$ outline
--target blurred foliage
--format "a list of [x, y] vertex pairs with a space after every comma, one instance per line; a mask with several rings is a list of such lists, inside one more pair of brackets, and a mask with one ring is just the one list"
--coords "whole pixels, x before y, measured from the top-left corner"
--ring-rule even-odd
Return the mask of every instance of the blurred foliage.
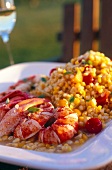
[[[13, 54], [15, 63], [27, 62], [34, 61], [54, 61], [56, 57], [61, 57], [62, 43], [57, 41], [57, 33], [62, 31], [63, 27], [63, 6], [65, 3], [69, 3], [78, 1], [78, 2], [82, 0], [15, 0], [15, 4], [17, 8], [17, 21], [13, 31], [12, 32], [10, 36], [10, 42], [12, 53]], [[1, 39], [0, 40], [0, 69], [9, 65], [9, 61], [7, 53], [6, 48]]]

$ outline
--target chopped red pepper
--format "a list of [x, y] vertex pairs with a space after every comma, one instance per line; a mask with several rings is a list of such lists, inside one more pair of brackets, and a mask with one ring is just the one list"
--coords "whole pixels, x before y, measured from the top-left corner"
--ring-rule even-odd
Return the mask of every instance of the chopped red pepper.
[[54, 69], [51, 69], [49, 74], [51, 77], [52, 72], [56, 70], [56, 68], [52, 68]]
[[[91, 71], [92, 65], [88, 65], [86, 66], [85, 66], [84, 70], [83, 74], [84, 72], [83, 77], [83, 82], [87, 83], [86, 84], [86, 85], [90, 85], [89, 84], [94, 82], [94, 79], [91, 73]], [[85, 73], [86, 73], [86, 74], [85, 75]]]
[[93, 82], [94, 82], [94, 79], [92, 75], [90, 74], [86, 75], [83, 75], [83, 82], [87, 83], [85, 84], [88, 85]]
[[101, 95], [96, 98], [97, 104], [98, 105], [102, 105], [102, 106], [108, 103], [109, 99], [109, 92], [107, 91], [105, 91], [103, 96], [101, 96]]

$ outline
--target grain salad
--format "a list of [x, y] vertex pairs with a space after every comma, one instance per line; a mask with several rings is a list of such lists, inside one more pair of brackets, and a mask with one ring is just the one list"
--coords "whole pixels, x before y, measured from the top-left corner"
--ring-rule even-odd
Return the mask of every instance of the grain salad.
[[[72, 58], [71, 61], [62, 66], [54, 68], [50, 71], [49, 76], [44, 75], [36, 76], [32, 76], [24, 80], [21, 80], [12, 86], [9, 87], [7, 92], [1, 93], [1, 98], [5, 97], [4, 101], [8, 104], [14, 100], [13, 97], [16, 93], [17, 98], [19, 93], [19, 103], [10, 104], [10, 109], [8, 112], [14, 108], [15, 108], [14, 112], [20, 112], [21, 108], [25, 115], [27, 111], [27, 117], [22, 116], [22, 121], [27, 122], [32, 125], [33, 122], [38, 129], [34, 134], [34, 128], [32, 134], [29, 134], [30, 129], [24, 130], [28, 131], [28, 135], [27, 137], [23, 135], [23, 129], [27, 127], [23, 122], [18, 124], [13, 127], [14, 131], [8, 132], [1, 135], [0, 140], [1, 144], [5, 144], [9, 146], [39, 151], [54, 152], [60, 153], [65, 152], [69, 152], [75, 149], [84, 143], [90, 138], [96, 135], [100, 132], [105, 128], [112, 118], [112, 61], [102, 53], [98, 52], [95, 52], [91, 50], [82, 55], [77, 58]], [[5, 115], [1, 120], [0, 125], [2, 125], [3, 120], [7, 113]], [[26, 110], [26, 103], [31, 105]], [[8, 91], [14, 91], [12, 96], [12, 93], [8, 95]], [[38, 121], [37, 125], [34, 121]], [[32, 121], [29, 123], [30, 119]], [[22, 136], [20, 133], [21, 130]], [[38, 116], [36, 115], [38, 112]]]

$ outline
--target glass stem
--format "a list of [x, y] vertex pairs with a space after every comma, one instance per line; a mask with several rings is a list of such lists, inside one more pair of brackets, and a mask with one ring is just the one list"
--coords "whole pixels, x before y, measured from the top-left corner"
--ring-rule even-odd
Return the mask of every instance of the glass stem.
[[10, 45], [9, 41], [7, 42], [5, 42], [7, 50], [9, 57], [10, 66], [11, 65], [15, 64], [14, 63], [13, 57], [11, 51]]
[[14, 63], [13, 57], [11, 51], [9, 40], [9, 35], [8, 34], [4, 32], [2, 35], [1, 34], [4, 44], [6, 44], [6, 48], [8, 53], [10, 65], [13, 65]]

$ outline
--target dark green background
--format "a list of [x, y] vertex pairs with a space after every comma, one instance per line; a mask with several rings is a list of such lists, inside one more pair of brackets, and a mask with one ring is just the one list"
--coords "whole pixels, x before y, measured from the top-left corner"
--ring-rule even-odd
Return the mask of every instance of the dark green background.
[[[57, 33], [62, 32], [63, 28], [63, 5], [66, 3], [71, 3], [77, 1], [75, 0], [15, 0], [15, 2], [17, 9], [17, 19], [16, 24], [11, 34], [10, 35], [10, 44], [15, 63], [18, 63], [30, 61], [52, 61], [61, 56], [62, 52], [62, 43], [57, 40]], [[9, 65], [9, 61], [7, 53], [6, 48], [1, 39], [0, 37], [0, 69]], [[79, 1], [81, 0], [76, 0]]]

